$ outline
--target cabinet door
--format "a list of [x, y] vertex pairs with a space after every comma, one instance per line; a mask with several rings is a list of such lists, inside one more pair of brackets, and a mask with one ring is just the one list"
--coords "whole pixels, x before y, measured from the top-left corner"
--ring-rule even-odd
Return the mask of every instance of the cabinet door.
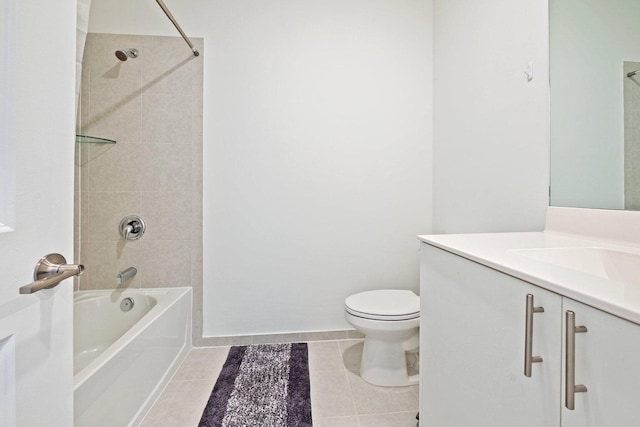
[[[587, 392], [575, 393], [575, 410], [567, 410], [565, 393], [566, 387], [563, 374], [562, 419], [562, 427], [637, 427], [640, 423], [640, 331], [640, 326], [564, 297], [563, 304], [563, 313], [571, 309], [575, 314], [576, 326], [586, 326], [588, 332], [575, 334], [575, 383], [587, 386]], [[563, 372], [566, 373], [566, 346], [563, 340]], [[563, 329], [566, 336], [566, 315], [563, 314]]]
[[[560, 418], [561, 358], [561, 297], [517, 279], [445, 251], [423, 244], [421, 253], [421, 426], [434, 427], [547, 427], [558, 427]], [[542, 306], [545, 312], [533, 314], [533, 356], [542, 356], [543, 362], [533, 364], [531, 377], [524, 376], [525, 326], [526, 296], [533, 294], [535, 307]]]

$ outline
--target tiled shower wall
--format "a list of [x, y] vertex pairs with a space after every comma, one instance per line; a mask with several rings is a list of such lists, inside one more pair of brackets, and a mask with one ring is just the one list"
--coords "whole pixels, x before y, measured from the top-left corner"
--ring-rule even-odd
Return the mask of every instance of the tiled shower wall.
[[[194, 338], [201, 337], [202, 300], [202, 139], [203, 101], [203, 55], [194, 57], [182, 38], [103, 34], [88, 34], [84, 53], [79, 125], [79, 133], [116, 140], [116, 144], [76, 144], [76, 261], [85, 265], [85, 273], [77, 280], [78, 290], [191, 286], [194, 292]], [[132, 214], [142, 215], [148, 226], [141, 240], [123, 242], [117, 227], [124, 216]], [[118, 272], [132, 266], [138, 268], [138, 275], [120, 287], [115, 283]], [[115, 56], [114, 51], [125, 48], [137, 48], [140, 56], [121, 63]], [[192, 39], [199, 51], [203, 52], [202, 39]]]
[[625, 209], [640, 210], [640, 74], [630, 78], [625, 76], [630, 72], [640, 70], [640, 62], [624, 62], [623, 72], [624, 105], [624, 179]]

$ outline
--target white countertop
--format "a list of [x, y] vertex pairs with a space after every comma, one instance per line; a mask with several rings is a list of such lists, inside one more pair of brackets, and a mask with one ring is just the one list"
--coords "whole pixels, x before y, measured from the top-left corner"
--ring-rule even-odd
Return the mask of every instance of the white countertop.
[[640, 325], [640, 276], [636, 283], [625, 283], [608, 279], [576, 270], [533, 259], [511, 251], [521, 249], [583, 248], [603, 248], [640, 255], [640, 245], [629, 242], [599, 239], [553, 231], [541, 232], [425, 235], [418, 236], [421, 241], [495, 269], [543, 288], [599, 309]]

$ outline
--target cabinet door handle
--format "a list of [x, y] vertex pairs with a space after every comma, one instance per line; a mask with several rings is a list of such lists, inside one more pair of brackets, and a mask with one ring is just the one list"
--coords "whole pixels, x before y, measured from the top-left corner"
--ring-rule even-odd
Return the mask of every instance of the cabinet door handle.
[[575, 393], [587, 392], [587, 387], [584, 385], [575, 385], [575, 333], [587, 333], [587, 326], [575, 326], [575, 312], [568, 310], [566, 312], [566, 329], [565, 333], [566, 337], [565, 384], [565, 405], [567, 409], [574, 410], [575, 406]]
[[533, 356], [533, 317], [534, 313], [540, 313], [544, 312], [544, 307], [534, 307], [534, 296], [531, 294], [526, 294], [526, 311], [525, 334], [524, 370], [524, 375], [528, 377], [532, 377], [532, 363], [541, 363], [544, 359], [540, 356]]

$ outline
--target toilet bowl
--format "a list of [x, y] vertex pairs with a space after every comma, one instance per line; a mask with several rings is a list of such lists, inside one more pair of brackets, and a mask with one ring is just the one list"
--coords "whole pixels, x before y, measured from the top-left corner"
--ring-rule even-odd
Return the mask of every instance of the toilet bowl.
[[376, 290], [363, 292], [349, 296], [345, 301], [345, 318], [354, 328], [365, 335], [360, 371], [361, 378], [372, 384], [382, 386], [404, 386], [418, 383], [418, 375], [409, 375], [407, 369], [406, 352], [416, 351], [419, 346], [420, 297], [408, 290]]

